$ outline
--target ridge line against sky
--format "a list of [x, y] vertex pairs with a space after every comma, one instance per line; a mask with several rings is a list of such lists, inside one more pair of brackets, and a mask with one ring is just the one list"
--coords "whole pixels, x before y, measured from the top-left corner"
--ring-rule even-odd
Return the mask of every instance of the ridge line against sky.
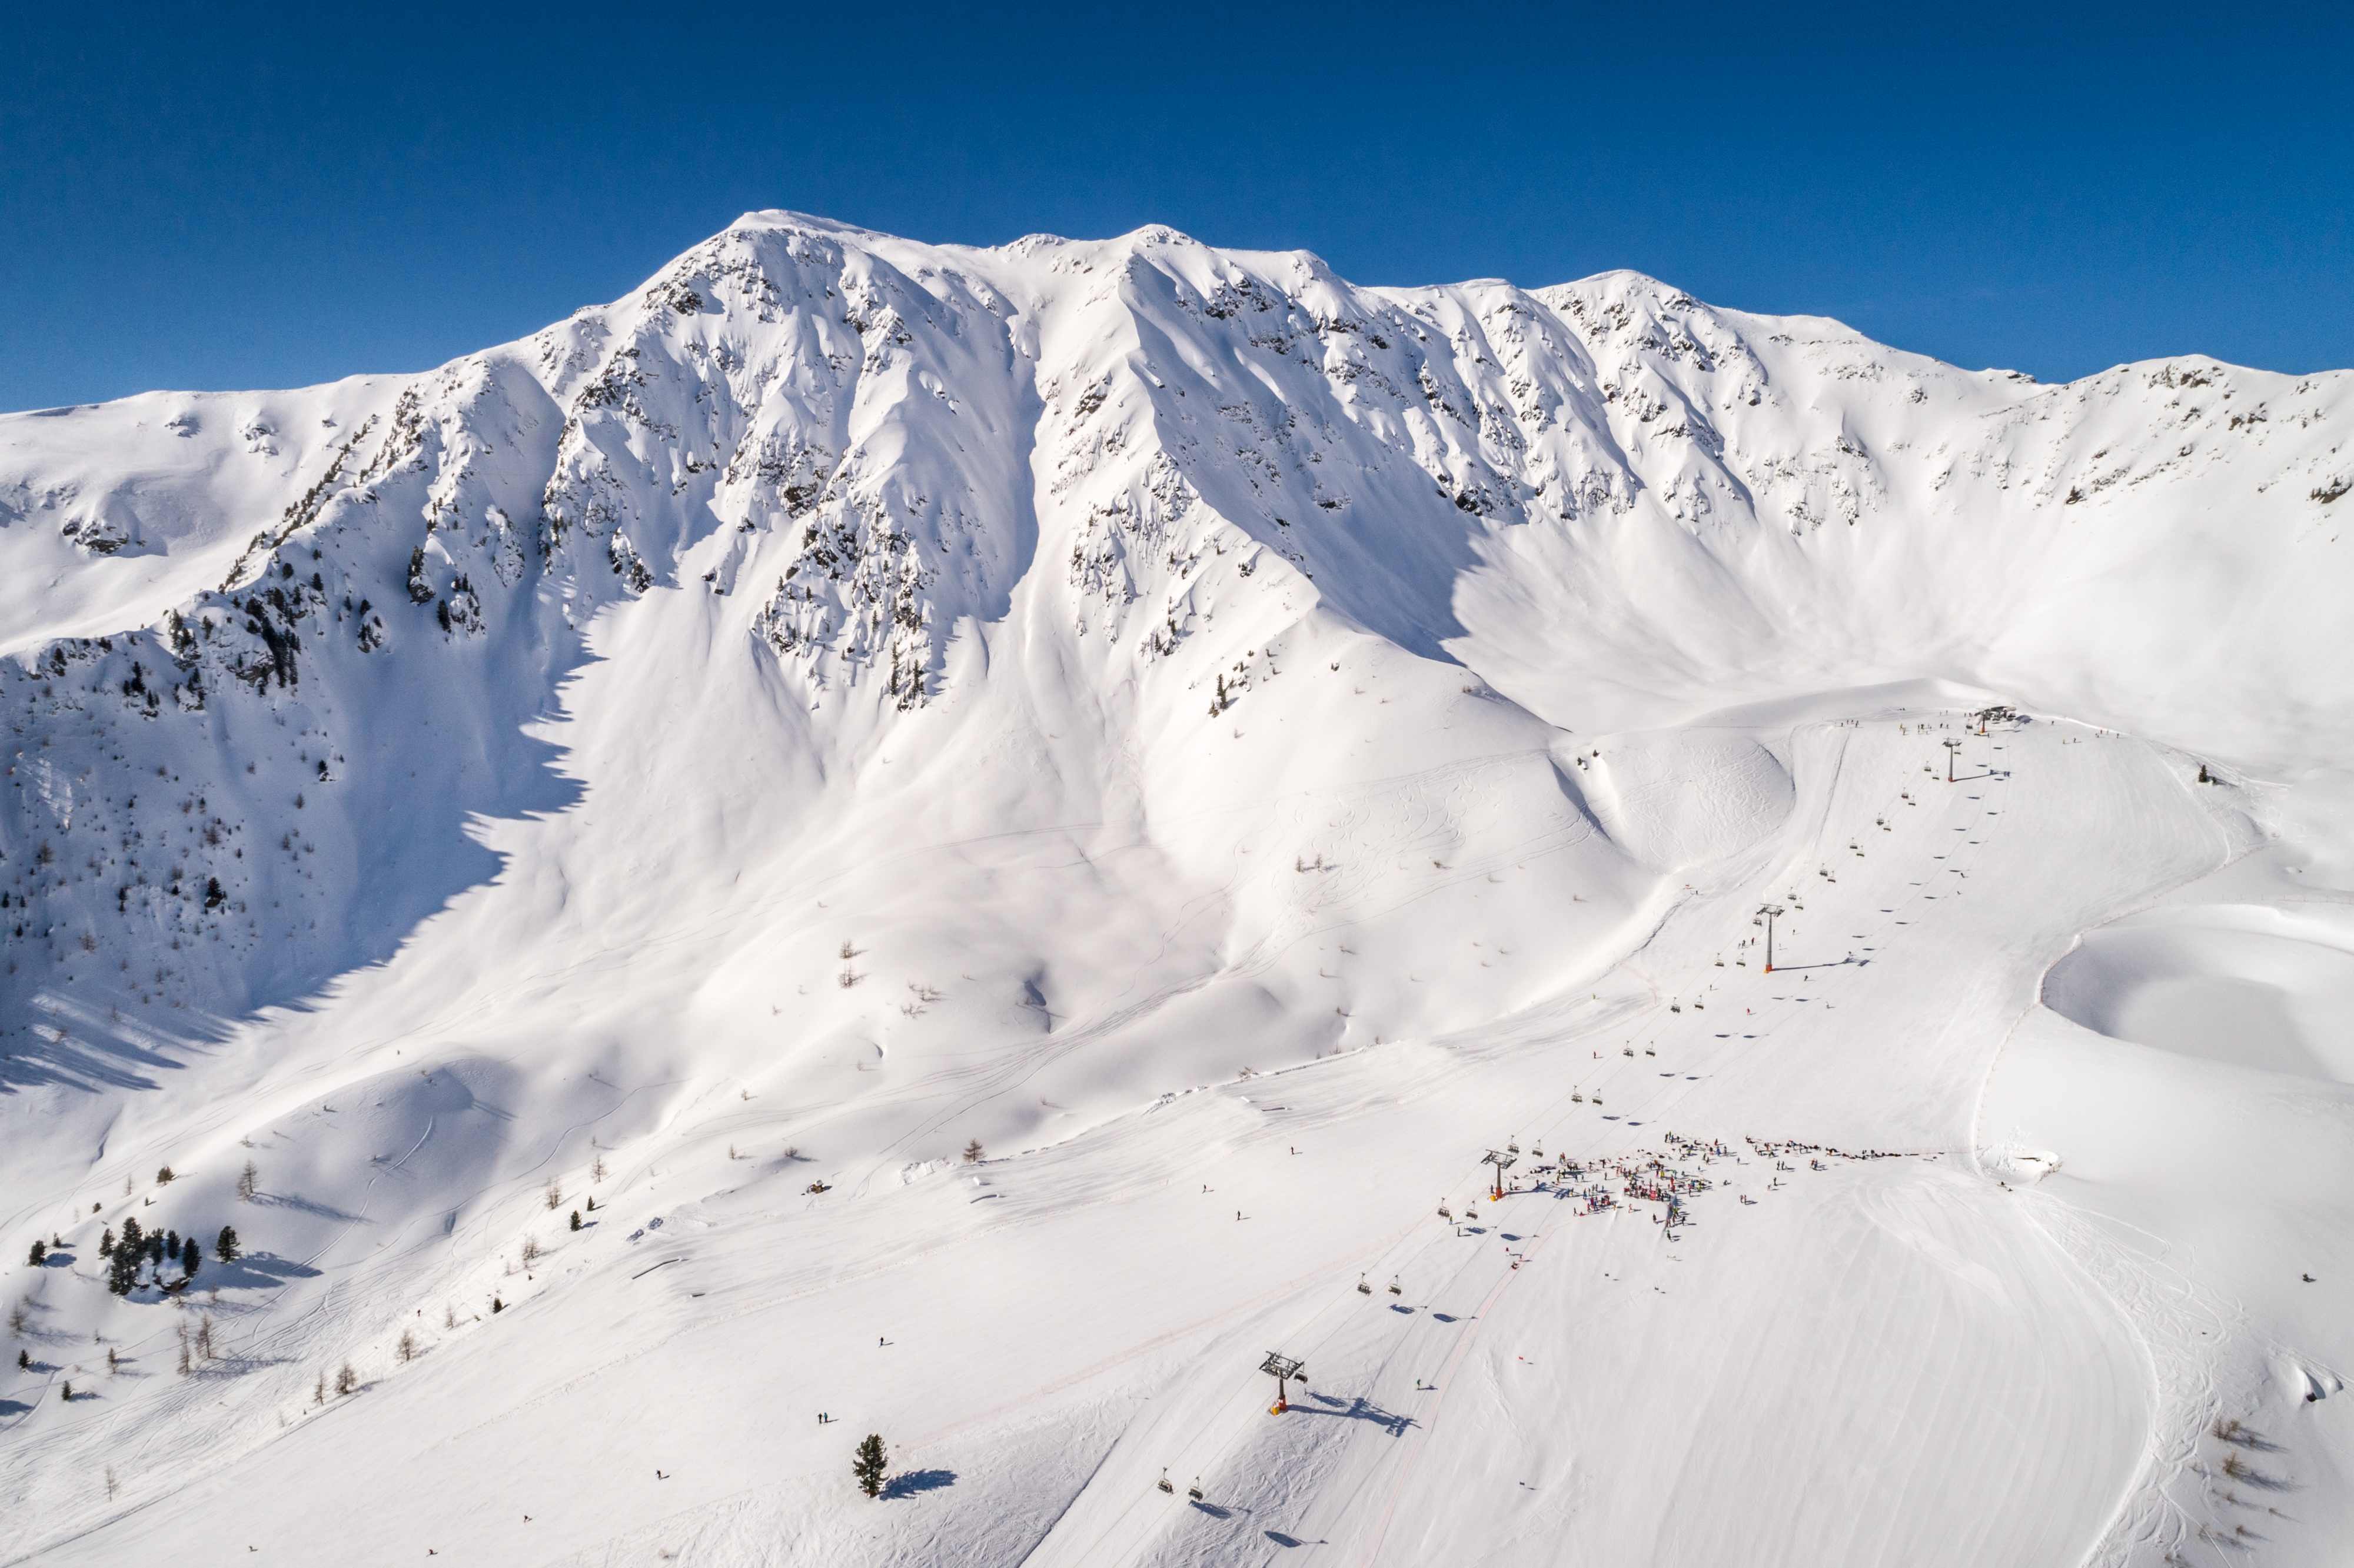
[[614, 5], [336, 16], [130, 5], [93, 16], [21, 10], [0, 25], [0, 47], [23, 65], [0, 111], [0, 409], [101, 400], [154, 387], [235, 390], [424, 369], [625, 293], [665, 261], [752, 208], [794, 207], [917, 239], [993, 245], [1040, 230], [1092, 239], [1161, 222], [1219, 248], [1314, 250], [1356, 283], [1420, 284], [1500, 276], [1531, 288], [1631, 267], [1733, 310], [1829, 315], [1907, 351], [2064, 380], [2131, 360], [2191, 353], [2289, 373], [2354, 366], [2354, 245], [2342, 175], [2354, 162], [2354, 94], [2341, 74], [2354, 26], [2344, 8], [2282, 6], [2255, 20], [2177, 5], [1975, 8], [1966, 19], [1891, 19], [1880, 7], [1821, 5], [1774, 15], [1702, 3], [1663, 20], [1628, 6], [1257, 7], [1217, 4], [1136, 17], [1081, 7], [913, 8], [883, 27], [864, 13], [790, 9], [660, 26]]

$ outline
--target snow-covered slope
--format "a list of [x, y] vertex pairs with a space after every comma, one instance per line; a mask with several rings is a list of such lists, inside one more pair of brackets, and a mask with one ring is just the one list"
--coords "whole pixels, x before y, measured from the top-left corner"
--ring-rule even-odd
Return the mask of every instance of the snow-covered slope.
[[[1500, 282], [1373, 291], [1301, 253], [1218, 252], [1165, 229], [992, 250], [918, 245], [799, 215], [754, 214], [626, 299], [420, 376], [0, 418], [0, 1254], [31, 1365], [0, 1388], [0, 1492], [31, 1530], [11, 1550], [60, 1562], [143, 1556], [193, 1531], [299, 1562], [2072, 1562], [2259, 1528], [2224, 1494], [2306, 1486], [2354, 1457], [2304, 1398], [2353, 1350], [2339, 1282], [2293, 1257], [2349, 1256], [2332, 1192], [2232, 1189], [2279, 1234], [2169, 1253], [2168, 1160], [2145, 1137], [2178, 1110], [2242, 1107], [2210, 1152], [2345, 1160], [2353, 375], [2285, 378], [2200, 359], [2125, 367], [2057, 388], [1872, 344], [1836, 323], [1716, 310], [1628, 272], [1530, 292]], [[1747, 1159], [1675, 1242], [1548, 1188], [1458, 1234], [1482, 1150], [1543, 1128], [1550, 1150], [1615, 1157], [1672, 1128]], [[186, 1292], [109, 1295], [101, 1230], [235, 1223], [250, 1253]], [[1361, 1421], [1269, 1420], [1257, 1359], [1286, 1342], [1310, 1357], [1319, 1397]], [[911, 1479], [873, 1506], [846, 1483], [850, 1442], [872, 1426], [907, 1445]], [[2277, 1561], [2326, 1561], [2338, 1505], [2299, 1501], [2263, 1522]], [[1750, 914], [1768, 895], [1819, 983], [1767, 980]], [[1899, 1151], [1777, 1173], [1742, 1137]], [[2211, 1419], [2289, 1445], [2267, 1404], [2295, 1368], [2301, 1447], [2197, 1436]], [[177, 1373], [175, 1329], [210, 1313], [218, 1350]], [[1150, 1485], [1162, 1465], [1205, 1480], [1197, 1508]]]

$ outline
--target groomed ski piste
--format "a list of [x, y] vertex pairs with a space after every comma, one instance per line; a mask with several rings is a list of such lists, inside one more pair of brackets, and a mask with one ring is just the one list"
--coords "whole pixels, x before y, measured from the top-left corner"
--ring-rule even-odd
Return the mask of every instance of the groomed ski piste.
[[[1819, 322], [1718, 312], [1629, 273], [1551, 289], [1357, 290], [1306, 257], [1220, 253], [1166, 232], [977, 252], [761, 213], [679, 260], [636, 298], [431, 374], [247, 397], [170, 395], [0, 422], [9, 739], [0, 1220], [12, 1340], [0, 1383], [0, 1562], [582, 1564], [2327, 1564], [2354, 1539], [2345, 1373], [2354, 1360], [2354, 717], [2339, 512], [2349, 382], [2169, 361], [2057, 388], [1935, 365]], [[200, 1268], [150, 1267], [117, 1295], [97, 1247], [131, 1221], [201, 1238]], [[879, 1499], [849, 1468], [868, 1432], [889, 1449]]]

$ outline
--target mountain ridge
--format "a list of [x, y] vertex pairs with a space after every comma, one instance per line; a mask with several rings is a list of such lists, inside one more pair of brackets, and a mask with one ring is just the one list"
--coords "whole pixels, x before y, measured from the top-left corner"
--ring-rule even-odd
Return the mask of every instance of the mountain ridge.
[[[756, 213], [681, 256], [621, 301], [417, 376], [367, 376], [282, 394], [150, 395], [72, 418], [0, 419], [0, 531], [20, 590], [6, 600], [7, 692], [19, 734], [72, 671], [120, 694], [132, 726], [212, 725], [355, 663], [384, 668], [435, 648], [498, 650], [472, 674], [496, 722], [455, 704], [463, 750], [496, 774], [599, 618], [653, 592], [705, 595], [808, 704], [925, 705], [960, 678], [1034, 577], [1072, 649], [1125, 647], [1101, 678], [1136, 680], [1211, 624], [1212, 594], [1274, 615], [1221, 662], [1302, 613], [1333, 616], [1421, 657], [1464, 663], [1556, 728], [1658, 715], [1659, 691], [1609, 689], [1631, 662], [1717, 706], [1716, 681], [1765, 663], [1866, 662], [1876, 678], [1936, 674], [2008, 689], [2003, 644], [2086, 617], [2121, 632], [2103, 585], [2151, 566], [2135, 551], [2071, 546], [2121, 487], [2205, 495], [2221, 471], [2263, 471], [2234, 504], [2275, 514], [2274, 538], [2321, 526], [2338, 446], [2276, 436], [2326, 430], [2354, 377], [2283, 377], [2177, 359], [2049, 388], [1883, 349], [1837, 323], [1717, 312], [1643, 274], [1619, 271], [1532, 292], [1482, 281], [1434, 290], [1355, 290], [1307, 252], [1220, 253], [1157, 225], [1096, 243], [1034, 236], [1000, 249], [924, 246], [800, 214]], [[2166, 733], [2162, 706], [2106, 653], [2073, 661], [2090, 690], [2028, 693], [2046, 704]], [[2322, 651], [2303, 681], [2261, 670], [2269, 695], [2327, 723], [2346, 657]], [[2178, 540], [2244, 585], [2262, 557], [2208, 522], [2169, 518]], [[2248, 606], [2174, 569], [2159, 584], [2214, 641], [2248, 644], [2211, 624]], [[71, 818], [34, 808], [13, 790], [9, 852], [17, 868]], [[1583, 657], [1558, 643], [1532, 592], [1581, 607]], [[323, 727], [296, 758], [330, 796], [342, 738]], [[2212, 713], [2177, 737], [2225, 753], [2245, 740]], [[183, 905], [212, 879], [248, 871], [207, 854], [181, 877]], [[2092, 603], [2031, 602], [2035, 575], [2058, 572]], [[2139, 631], [2153, 673], [2187, 669], [2185, 646]], [[2303, 591], [2274, 579], [2264, 593], [2299, 599], [2345, 577], [2326, 555]], [[1197, 709], [1220, 700], [1198, 659], [1182, 683]], [[1961, 585], [1925, 596], [1904, 580], [1924, 572]], [[1935, 520], [1975, 512], [1973, 544]], [[60, 927], [101, 928], [88, 897]], [[127, 773], [98, 796], [134, 799]]]

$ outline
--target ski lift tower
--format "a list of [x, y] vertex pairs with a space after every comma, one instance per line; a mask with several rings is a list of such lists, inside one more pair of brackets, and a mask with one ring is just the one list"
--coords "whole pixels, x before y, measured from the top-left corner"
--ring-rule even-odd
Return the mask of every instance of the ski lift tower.
[[1773, 920], [1784, 912], [1783, 906], [1769, 903], [1761, 906], [1757, 915], [1765, 924], [1766, 934], [1766, 959], [1763, 972], [1770, 974], [1773, 970]]
[[1947, 780], [1949, 784], [1956, 781], [1954, 770], [1956, 760], [1963, 744], [1961, 740], [1948, 737], [1941, 743], [1948, 749], [1948, 774]]
[[1481, 1162], [1495, 1167], [1490, 1201], [1500, 1201], [1503, 1193], [1503, 1176], [1506, 1170], [1517, 1162], [1515, 1157], [1508, 1153], [1492, 1150], [1486, 1152]]
[[1288, 1410], [1287, 1385], [1288, 1379], [1304, 1379], [1304, 1367], [1300, 1361], [1276, 1352], [1269, 1352], [1264, 1361], [1259, 1371], [1273, 1376], [1278, 1382], [1278, 1398], [1270, 1410], [1270, 1414], [1279, 1414]]

